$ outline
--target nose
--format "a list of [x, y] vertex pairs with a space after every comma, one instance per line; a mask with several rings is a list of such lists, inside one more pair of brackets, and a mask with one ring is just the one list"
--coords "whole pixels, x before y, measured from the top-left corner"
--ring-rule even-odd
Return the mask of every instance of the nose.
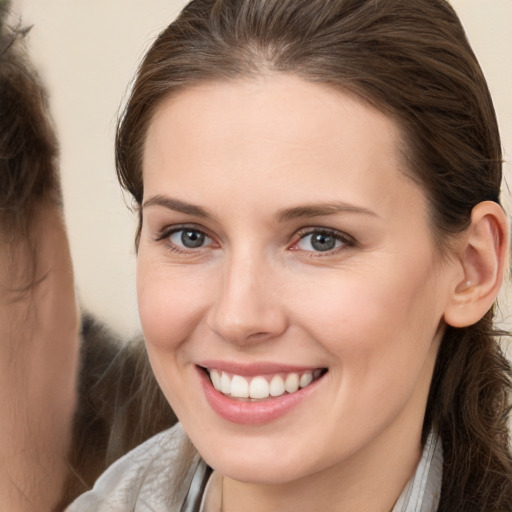
[[276, 271], [267, 262], [250, 257], [243, 257], [232, 257], [224, 264], [221, 284], [207, 318], [209, 328], [222, 338], [233, 343], [242, 344], [260, 342], [276, 338], [286, 330], [288, 322], [285, 308], [275, 278]]

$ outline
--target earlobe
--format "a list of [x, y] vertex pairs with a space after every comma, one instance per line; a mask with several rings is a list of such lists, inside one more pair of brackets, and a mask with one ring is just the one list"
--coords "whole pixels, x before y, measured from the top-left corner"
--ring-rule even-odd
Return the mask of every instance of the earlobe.
[[462, 269], [462, 278], [458, 277], [451, 294], [444, 316], [446, 323], [454, 327], [466, 327], [479, 321], [491, 307], [501, 287], [508, 258], [508, 224], [506, 216], [502, 208], [496, 203], [489, 201], [485, 201], [474, 207], [472, 213], [470, 226], [467, 228], [462, 246], [458, 252], [459, 261]]

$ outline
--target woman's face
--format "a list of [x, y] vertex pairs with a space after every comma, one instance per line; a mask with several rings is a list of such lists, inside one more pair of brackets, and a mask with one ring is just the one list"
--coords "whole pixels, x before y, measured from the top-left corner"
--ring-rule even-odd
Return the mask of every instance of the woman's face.
[[143, 223], [138, 256], [138, 298], [142, 325], [153, 369], [165, 394], [203, 458], [222, 473], [238, 480], [257, 482], [288, 482], [332, 468], [347, 469], [359, 461], [383, 459], [411, 440], [419, 457], [419, 439], [430, 381], [443, 325], [443, 312], [458, 271], [454, 261], [442, 262], [436, 255], [429, 226], [426, 199], [421, 189], [403, 172], [396, 125], [386, 116], [348, 95], [296, 78], [276, 75], [253, 81], [206, 84], [191, 88], [165, 101], [158, 109], [148, 131], [143, 161], [144, 177]]

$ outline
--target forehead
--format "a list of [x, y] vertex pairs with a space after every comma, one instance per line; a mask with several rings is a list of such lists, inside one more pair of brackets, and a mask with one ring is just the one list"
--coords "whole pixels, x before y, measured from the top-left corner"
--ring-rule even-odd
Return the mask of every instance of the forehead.
[[[309, 82], [293, 75], [271, 74], [250, 79], [221, 82], [208, 82], [183, 89], [163, 101], [154, 114], [146, 138], [146, 143], [158, 140], [158, 136], [164, 135], [166, 145], [172, 142], [171, 138], [190, 138], [190, 143], [215, 144], [228, 132], [237, 129], [233, 136], [257, 143], [260, 135], [271, 136], [276, 143], [297, 144], [303, 149], [328, 145], [332, 136], [339, 139], [341, 124], [348, 126], [346, 132], [364, 129], [373, 137], [372, 143], [379, 141], [392, 144], [395, 151], [399, 140], [399, 129], [395, 122], [353, 94], [322, 84]], [[173, 132], [164, 133], [169, 127]], [[350, 117], [351, 125], [346, 123]]]
[[[351, 95], [292, 76], [276, 75], [252, 80], [221, 83], [208, 83], [189, 88], [164, 101], [156, 111], [147, 134], [143, 162], [145, 197], [161, 192], [165, 189], [181, 191], [192, 197], [199, 193], [198, 186], [217, 189], [220, 181], [233, 198], [243, 196], [245, 204], [260, 193], [305, 202], [329, 199], [371, 202], [377, 197], [391, 209], [395, 195], [404, 193], [403, 187], [418, 188], [402, 171], [399, 128], [392, 119]], [[333, 197], [314, 197], [321, 194]]]

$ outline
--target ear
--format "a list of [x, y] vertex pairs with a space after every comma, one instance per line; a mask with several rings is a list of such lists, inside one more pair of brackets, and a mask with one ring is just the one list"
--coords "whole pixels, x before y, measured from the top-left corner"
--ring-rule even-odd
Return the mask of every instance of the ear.
[[484, 201], [473, 208], [471, 219], [471, 224], [467, 229], [460, 245], [457, 249], [457, 255], [462, 271], [458, 273], [445, 311], [444, 318], [447, 324], [456, 327], [466, 327], [479, 321], [491, 307], [499, 292], [507, 266], [508, 258], [509, 232], [507, 218], [502, 208], [496, 203], [489, 201]]

